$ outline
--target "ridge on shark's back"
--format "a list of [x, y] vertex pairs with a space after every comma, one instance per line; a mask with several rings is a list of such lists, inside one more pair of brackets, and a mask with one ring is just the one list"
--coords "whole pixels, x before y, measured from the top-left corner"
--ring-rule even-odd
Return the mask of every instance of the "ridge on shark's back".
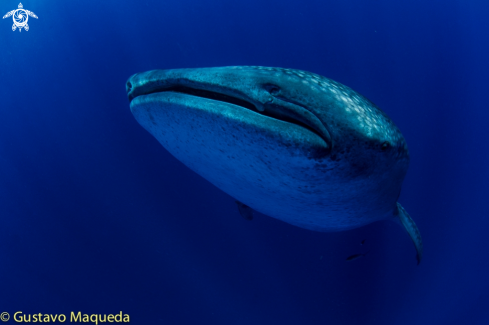
[[403, 136], [387, 115], [366, 98], [342, 84], [315, 74], [299, 70], [277, 68], [236, 66], [212, 68], [155, 70], [133, 75], [126, 84], [131, 111], [138, 122], [148, 131], [172, 154], [187, 166], [236, 199], [242, 215], [251, 220], [253, 210], [303, 228], [318, 231], [340, 231], [360, 227], [379, 220], [390, 219], [399, 222], [407, 231], [416, 246], [418, 263], [422, 256], [422, 240], [415, 223], [397, 201], [409, 163], [409, 153]]

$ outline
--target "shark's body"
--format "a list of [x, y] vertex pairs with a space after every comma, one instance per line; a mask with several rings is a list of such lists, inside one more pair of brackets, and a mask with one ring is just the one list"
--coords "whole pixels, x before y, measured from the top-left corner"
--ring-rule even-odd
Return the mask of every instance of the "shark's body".
[[318, 75], [299, 70], [259, 67], [224, 67], [212, 68], [169, 70], [156, 70], [134, 75], [128, 80], [127, 87], [131, 110], [138, 122], [155, 137], [172, 154], [190, 168], [245, 205], [264, 214], [303, 228], [319, 231], [340, 231], [355, 228], [384, 219], [400, 220], [415, 243], [420, 261], [422, 254], [421, 238], [414, 222], [397, 202], [409, 162], [409, 154], [402, 134], [387, 116], [370, 101], [346, 86]]

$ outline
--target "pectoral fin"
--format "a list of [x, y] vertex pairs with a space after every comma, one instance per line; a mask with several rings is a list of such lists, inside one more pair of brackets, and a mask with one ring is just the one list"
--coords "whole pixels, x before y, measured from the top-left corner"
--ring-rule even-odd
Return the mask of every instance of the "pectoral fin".
[[417, 256], [418, 266], [422, 258], [423, 252], [423, 245], [421, 236], [419, 231], [415, 223], [408, 213], [398, 202], [397, 205], [397, 210], [396, 220], [397, 218], [408, 233], [412, 240], [414, 244], [417, 251]]
[[236, 201], [236, 203], [238, 207], [238, 209], [242, 217], [247, 220], [252, 220], [253, 218], [253, 209], [246, 205], [238, 201]]

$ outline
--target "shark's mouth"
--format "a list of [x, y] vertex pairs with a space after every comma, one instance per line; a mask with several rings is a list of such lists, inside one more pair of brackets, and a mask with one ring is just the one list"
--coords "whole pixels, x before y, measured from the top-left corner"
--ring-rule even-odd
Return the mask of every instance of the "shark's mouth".
[[193, 88], [179, 85], [159, 90], [156, 90], [146, 94], [145, 95], [152, 93], [170, 92], [174, 92], [193, 96], [198, 97], [205, 98], [218, 101], [225, 102], [246, 108], [254, 111], [258, 111], [255, 105], [245, 100], [217, 92], [212, 91]]
[[[179, 84], [175, 85], [168, 85], [161, 87], [155, 87], [142, 92], [138, 91], [132, 91], [132, 85], [129, 80], [126, 86], [128, 92], [128, 96], [130, 103], [135, 97], [157, 93], [176, 93], [218, 101], [227, 103], [241, 107], [259, 114], [285, 122], [291, 123], [306, 129], [314, 133], [325, 141], [329, 151], [332, 146], [331, 139], [327, 130], [322, 126], [321, 122], [306, 109], [301, 106], [301, 110], [308, 113], [309, 117], [303, 117], [298, 114], [298, 118], [290, 114], [282, 114], [279, 109], [258, 109], [257, 105], [251, 101], [244, 99], [246, 96], [240, 95], [240, 97], [226, 94], [220, 91], [216, 91], [191, 87]], [[279, 101], [286, 105], [298, 105], [279, 97], [274, 96], [275, 100]]]

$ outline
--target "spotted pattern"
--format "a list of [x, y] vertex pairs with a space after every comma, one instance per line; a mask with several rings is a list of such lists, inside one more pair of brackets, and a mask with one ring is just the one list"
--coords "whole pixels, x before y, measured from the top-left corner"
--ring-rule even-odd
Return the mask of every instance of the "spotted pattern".
[[234, 70], [248, 70], [253, 69], [267, 72], [267, 76], [272, 72], [278, 77], [288, 76], [289, 77], [302, 79], [302, 83], [309, 86], [316, 91], [326, 93], [334, 98], [337, 103], [343, 103], [345, 113], [350, 115], [357, 120], [359, 128], [362, 128], [364, 135], [373, 138], [377, 135], [382, 134], [385, 136], [385, 140], [394, 143], [398, 143], [403, 140], [402, 134], [387, 116], [377, 107], [367, 99], [348, 87], [332, 80], [317, 74], [300, 70], [273, 67], [251, 66], [235, 66], [227, 68]]

